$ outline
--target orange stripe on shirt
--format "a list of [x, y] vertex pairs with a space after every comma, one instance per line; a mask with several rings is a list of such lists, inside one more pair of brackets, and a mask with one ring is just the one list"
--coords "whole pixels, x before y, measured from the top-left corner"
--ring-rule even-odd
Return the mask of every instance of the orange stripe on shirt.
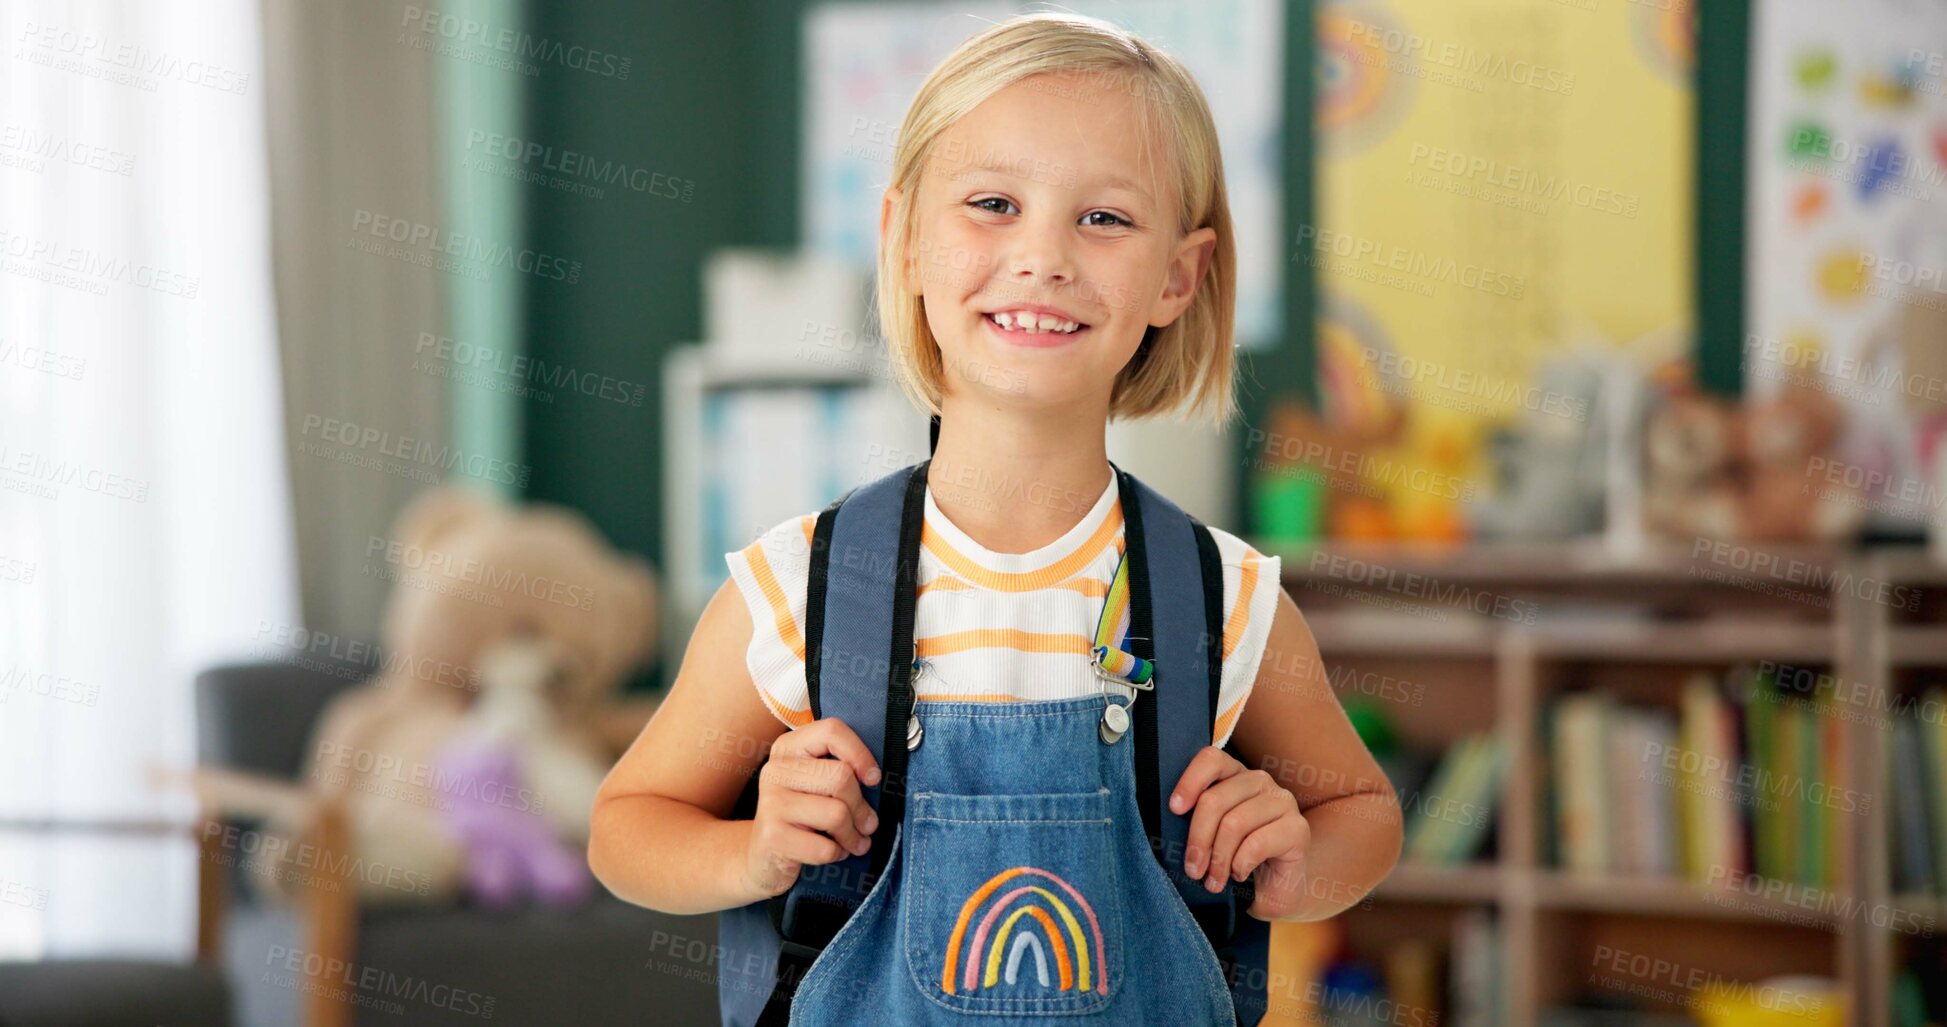
[[1242, 570], [1237, 599], [1225, 628], [1222, 655], [1228, 659], [1240, 640], [1249, 621], [1251, 603], [1259, 575], [1259, 555], [1253, 550], [1247, 549], [1242, 560]]
[[934, 657], [980, 648], [1007, 648], [1022, 652], [1088, 654], [1092, 648], [1092, 638], [1079, 634], [1036, 633], [1009, 628], [973, 629], [916, 639], [916, 655], [921, 658]]
[[929, 525], [923, 525], [922, 544], [958, 576], [987, 589], [1004, 592], [1025, 592], [1051, 587], [1070, 577], [1092, 562], [1113, 541], [1123, 525], [1119, 504], [1095, 531], [1071, 554], [1039, 570], [1028, 572], [1001, 572], [989, 570], [955, 549]]
[[1220, 715], [1214, 724], [1211, 744], [1215, 746], [1229, 728], [1231, 721], [1237, 717], [1244, 702], [1251, 692], [1251, 688], [1247, 687], [1242, 695], [1238, 697], [1224, 713]]
[[[1107, 580], [1096, 578], [1075, 577], [1048, 587], [1048, 590], [1071, 591], [1088, 598], [1101, 598], [1107, 595], [1110, 584]], [[923, 596], [930, 590], [937, 589], [944, 592], [967, 593], [979, 591], [978, 587], [949, 574], [940, 574], [917, 588], [915, 596]]]
[[781, 641], [803, 664], [806, 657], [806, 643], [792, 613], [785, 595], [759, 543], [753, 543], [743, 551], [752, 574], [772, 611], [776, 630]]

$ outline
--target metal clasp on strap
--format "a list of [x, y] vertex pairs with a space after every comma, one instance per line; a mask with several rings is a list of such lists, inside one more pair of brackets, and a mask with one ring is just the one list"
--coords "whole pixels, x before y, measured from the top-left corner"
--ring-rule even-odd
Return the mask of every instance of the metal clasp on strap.
[[1096, 675], [1103, 680], [1136, 690], [1128, 705], [1119, 705], [1111, 701], [1106, 703], [1098, 727], [1098, 734], [1104, 745], [1114, 745], [1127, 733], [1133, 722], [1129, 711], [1142, 691], [1154, 691], [1155, 681], [1153, 676], [1144, 681], [1133, 681], [1112, 672], [1101, 665], [1102, 646], [1090, 649], [1090, 661]]

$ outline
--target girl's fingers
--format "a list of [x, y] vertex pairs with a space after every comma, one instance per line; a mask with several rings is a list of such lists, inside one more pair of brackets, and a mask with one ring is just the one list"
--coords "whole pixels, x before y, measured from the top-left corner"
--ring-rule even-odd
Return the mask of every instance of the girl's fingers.
[[832, 757], [850, 767], [857, 780], [868, 785], [878, 785], [881, 773], [873, 754], [851, 728], [837, 717], [825, 717], [805, 726], [783, 733], [772, 743], [771, 752], [772, 759], [780, 757]]
[[824, 865], [839, 861], [847, 855], [840, 845], [831, 838], [815, 831], [787, 824], [780, 824], [775, 836], [772, 851], [777, 858], [803, 865]]
[[1233, 856], [1243, 841], [1254, 832], [1280, 819], [1291, 808], [1276, 792], [1282, 790], [1264, 789], [1239, 802], [1220, 818], [1211, 847], [1211, 857], [1204, 878], [1207, 891], [1218, 891], [1232, 875]]
[[1216, 746], [1204, 746], [1189, 762], [1172, 791], [1169, 801], [1171, 812], [1182, 814], [1196, 807], [1204, 790], [1215, 782], [1245, 771], [1242, 764]]
[[876, 814], [863, 797], [858, 781], [847, 765], [835, 759], [800, 757], [773, 757], [760, 772], [760, 789], [767, 786], [788, 791], [829, 796], [845, 803], [851, 811], [852, 822], [860, 833], [870, 834], [877, 826]]
[[[851, 810], [843, 801], [828, 796], [802, 793], [786, 793], [778, 811], [785, 823], [820, 832], [828, 836], [848, 853], [861, 855], [869, 851], [870, 843], [855, 827]], [[833, 860], [817, 860], [822, 863]]]
[[[1280, 817], [1255, 830], [1236, 847], [1236, 856], [1231, 856], [1231, 876], [1236, 882], [1249, 877], [1273, 857], [1288, 857], [1290, 873], [1304, 873], [1304, 857], [1312, 839], [1312, 828], [1302, 813], [1296, 817]], [[1286, 854], [1298, 854], [1292, 858]]]
[[1269, 777], [1259, 772], [1245, 772], [1227, 776], [1201, 790], [1192, 813], [1185, 852], [1185, 872], [1192, 878], [1204, 878], [1219, 823], [1232, 808], [1263, 791]]
[[1229, 859], [1231, 880], [1241, 881], [1253, 874], [1268, 860], [1296, 852], [1302, 854], [1309, 840], [1309, 826], [1297, 808], [1296, 801], [1287, 793], [1283, 796], [1269, 796], [1278, 804], [1276, 816], [1246, 833]]

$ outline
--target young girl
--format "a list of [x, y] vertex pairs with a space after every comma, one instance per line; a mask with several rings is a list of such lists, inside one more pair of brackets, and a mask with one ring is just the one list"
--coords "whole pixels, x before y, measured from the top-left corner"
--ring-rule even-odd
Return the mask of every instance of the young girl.
[[[1209, 409], [1219, 425], [1232, 418], [1235, 257], [1217, 137], [1204, 96], [1179, 62], [1136, 37], [1095, 19], [1039, 13], [998, 24], [963, 43], [924, 82], [903, 122], [882, 207], [880, 318], [902, 385], [940, 420], [925, 484], [913, 627], [915, 713], [904, 822], [885, 838], [872, 802], [882, 777], [876, 753], [840, 717], [813, 718], [806, 688], [806, 590], [815, 512], [780, 524], [727, 560], [732, 575], [704, 610], [670, 694], [604, 783], [593, 814], [590, 867], [617, 897], [669, 913], [710, 913], [767, 901], [813, 870], [891, 846], [884, 874], [798, 986], [791, 1023], [941, 1023], [971, 1013], [1045, 1024], [1047, 1014], [1110, 1023], [1233, 1023], [1215, 958], [1134, 825], [1100, 848], [1044, 888], [1034, 922], [972, 925], [965, 883], [986, 878], [984, 850], [1014, 845], [1006, 827], [1039, 801], [1076, 800], [1048, 824], [1096, 824], [1131, 820], [1129, 742], [1115, 745], [1106, 706], [1157, 701], [1127, 674], [1106, 673], [1094, 647], [1125, 551], [1123, 494], [1104, 447], [1107, 420]], [[1303, 618], [1280, 584], [1280, 562], [1213, 528], [1222, 567], [1221, 683], [1210, 742], [1169, 782], [1169, 810], [1189, 818], [1187, 845], [1164, 855], [1211, 892], [1248, 878], [1256, 889], [1249, 915], [1263, 921], [1326, 919], [1360, 900], [1391, 870], [1402, 842], [1395, 795], [1338, 706]], [[963, 935], [992, 929], [1016, 945], [959, 974]], [[729, 817], [760, 762], [754, 817]], [[725, 1023], [746, 1020], [725, 1000]]]

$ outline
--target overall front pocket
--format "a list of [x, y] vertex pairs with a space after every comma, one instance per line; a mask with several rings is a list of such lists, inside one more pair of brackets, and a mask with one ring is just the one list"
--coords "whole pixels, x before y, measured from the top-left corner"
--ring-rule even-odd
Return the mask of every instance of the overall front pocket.
[[900, 897], [903, 946], [912, 983], [931, 1001], [962, 1012], [1004, 1015], [1090, 1014], [1108, 1005], [1122, 985], [1124, 899], [1116, 863], [1111, 793], [1104, 789], [1081, 794], [970, 795], [926, 792], [911, 795], [905, 817], [908, 830], [907, 886]]

